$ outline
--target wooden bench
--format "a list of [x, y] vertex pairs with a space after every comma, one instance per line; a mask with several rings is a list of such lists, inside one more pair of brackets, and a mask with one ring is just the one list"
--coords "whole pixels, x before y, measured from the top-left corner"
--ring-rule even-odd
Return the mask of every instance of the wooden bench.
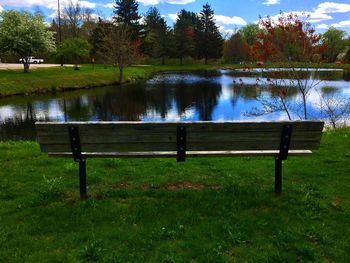
[[37, 139], [40, 144], [42, 151], [53, 157], [70, 157], [79, 163], [80, 185], [80, 195], [82, 199], [87, 198], [86, 173], [86, 158], [113, 157], [119, 158], [124, 157], [140, 158], [151, 157], [176, 157], [178, 162], [183, 162], [188, 157], [208, 157], [227, 156], [234, 157], [238, 156], [261, 157], [275, 157], [275, 194], [280, 195], [282, 191], [282, 161], [286, 160], [288, 156], [303, 156], [311, 154], [313, 150], [319, 148], [324, 123], [317, 121], [297, 121], [295, 122], [186, 122], [171, 123], [117, 122], [71, 122], [67, 123], [41, 122], [36, 122]]

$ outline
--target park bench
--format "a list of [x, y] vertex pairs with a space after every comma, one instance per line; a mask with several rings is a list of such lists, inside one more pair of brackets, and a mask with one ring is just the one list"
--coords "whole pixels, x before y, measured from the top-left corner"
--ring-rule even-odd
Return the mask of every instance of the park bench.
[[42, 151], [53, 157], [70, 157], [79, 163], [80, 195], [83, 200], [87, 197], [86, 172], [86, 159], [91, 158], [105, 157], [109, 158], [136, 157], [142, 158], [155, 157], [176, 157], [178, 162], [184, 162], [187, 157], [234, 157], [238, 156], [255, 157], [275, 157], [275, 195], [280, 195], [282, 191], [282, 161], [286, 160], [288, 156], [303, 156], [310, 155], [314, 149], [319, 149], [324, 123], [319, 121], [297, 121], [295, 122], [165, 122], [157, 123], [133, 122], [70, 122], [66, 123], [36, 122], [37, 139], [40, 144]]

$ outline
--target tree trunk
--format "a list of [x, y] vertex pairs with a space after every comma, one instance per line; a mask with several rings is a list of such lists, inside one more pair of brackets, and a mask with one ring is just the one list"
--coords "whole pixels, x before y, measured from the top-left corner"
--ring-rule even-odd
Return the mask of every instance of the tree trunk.
[[165, 65], [165, 56], [162, 56], [162, 65]]
[[123, 80], [123, 68], [124, 70], [123, 66], [120, 66], [119, 69], [119, 83], [122, 84]]
[[304, 119], [307, 120], [308, 119], [307, 108], [306, 102], [306, 98], [305, 94], [302, 94], [303, 100], [304, 115]]
[[183, 63], [183, 58], [184, 57], [180, 56], [180, 65], [184, 64]]
[[206, 54], [205, 59], [205, 65], [209, 64], [208, 63], [208, 56]]
[[28, 61], [24, 61], [23, 63], [24, 69], [24, 73], [29, 73], [30, 63]]

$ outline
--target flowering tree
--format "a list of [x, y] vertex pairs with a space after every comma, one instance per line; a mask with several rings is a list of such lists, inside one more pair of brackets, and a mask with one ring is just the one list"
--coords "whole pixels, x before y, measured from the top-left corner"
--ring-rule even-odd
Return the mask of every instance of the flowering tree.
[[49, 52], [55, 50], [54, 33], [48, 30], [43, 17], [38, 13], [33, 15], [28, 12], [23, 12], [10, 10], [8, 11], [4, 11], [0, 13], [0, 52], [6, 52], [11, 51], [17, 53], [23, 60], [24, 71], [25, 73], [29, 72], [30, 63], [29, 62], [29, 56], [30, 56], [37, 52]]
[[[320, 60], [320, 55], [327, 47], [321, 44], [321, 36], [315, 32], [315, 30], [307, 20], [307, 15], [304, 20], [295, 14], [287, 14], [281, 13], [277, 20], [270, 18], [260, 20], [259, 24], [263, 29], [258, 35], [252, 49], [253, 54], [256, 59], [263, 62], [283, 62], [289, 70], [282, 73], [271, 72], [266, 68], [261, 69], [265, 72], [266, 79], [259, 80], [259, 84], [272, 87], [279, 88], [280, 92], [269, 101], [264, 99], [263, 104], [263, 109], [259, 111], [259, 115], [280, 111], [285, 111], [289, 119], [292, 119], [291, 111], [296, 111], [301, 119], [308, 119], [307, 100], [312, 90], [320, 84], [320, 81], [308, 77], [312, 71], [318, 71], [318, 67]], [[297, 89], [300, 97], [301, 105], [292, 105], [288, 100], [288, 95], [293, 89]], [[309, 67], [302, 70], [296, 67], [295, 62], [300, 62], [309, 63], [313, 62], [318, 63], [311, 70]]]

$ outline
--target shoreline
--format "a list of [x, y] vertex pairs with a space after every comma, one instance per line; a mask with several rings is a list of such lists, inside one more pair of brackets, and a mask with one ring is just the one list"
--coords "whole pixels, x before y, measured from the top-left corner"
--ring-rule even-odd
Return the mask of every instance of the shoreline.
[[[156, 74], [163, 72], [189, 72], [215, 70], [223, 69], [228, 70], [242, 69], [244, 64], [228, 64], [214, 65], [192, 64], [190, 65], [137, 65], [125, 68], [125, 74], [123, 83], [116, 81], [116, 69], [110, 66], [106, 67], [99, 65], [93, 67], [90, 65], [82, 65], [79, 71], [73, 71], [71, 67], [53, 67], [34, 69], [29, 73], [25, 74], [20, 70], [4, 70], [0, 71], [0, 76], [5, 74], [5, 80], [0, 78], [0, 99], [5, 98], [22, 96], [52, 94], [60, 93], [68, 91], [99, 88], [115, 85], [120, 86], [148, 79]], [[320, 65], [299, 63], [294, 67], [305, 68], [314, 68], [335, 69], [343, 70], [345, 74], [350, 74], [350, 64], [339, 65], [333, 64], [324, 64]], [[278, 63], [280, 64], [266, 64], [265, 68], [291, 68], [291, 64]], [[255, 64], [249, 64], [249, 68], [257, 68]], [[57, 79], [60, 79], [61, 83], [56, 83]], [[76, 83], [80, 83], [78, 86]]]

